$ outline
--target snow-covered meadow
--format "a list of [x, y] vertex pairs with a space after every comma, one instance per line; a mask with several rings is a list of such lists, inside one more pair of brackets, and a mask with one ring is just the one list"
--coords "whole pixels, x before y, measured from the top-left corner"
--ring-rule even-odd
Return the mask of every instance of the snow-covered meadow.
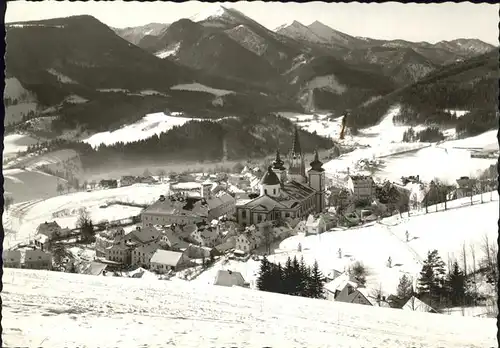
[[168, 115], [162, 112], [147, 115], [140, 120], [132, 124], [124, 126], [122, 128], [112, 131], [97, 133], [82, 141], [94, 147], [94, 148], [100, 145], [112, 145], [121, 142], [128, 143], [148, 139], [155, 135], [159, 135], [167, 132], [176, 126], [181, 126], [190, 121], [202, 121], [205, 119], [182, 117], [182, 113], [174, 112]]
[[218, 89], [211, 87], [198, 83], [192, 83], [190, 84], [182, 84], [171, 87], [171, 90], [179, 90], [186, 91], [203, 92], [213, 94], [214, 96], [219, 97], [226, 95], [235, 93], [234, 91], [219, 89]]
[[[498, 150], [498, 142], [495, 129], [473, 137], [458, 140], [454, 139], [455, 129], [449, 129], [444, 132], [450, 138], [440, 143], [406, 143], [402, 142], [404, 132], [410, 127], [394, 125], [393, 119], [401, 110], [397, 106], [390, 109], [386, 116], [377, 125], [359, 130], [359, 134], [355, 135], [347, 134], [342, 142], [344, 144], [357, 146], [355, 150], [326, 163], [324, 166], [330, 176], [340, 172], [347, 172], [348, 167], [352, 172], [360, 160], [381, 158], [383, 162], [382, 169], [374, 174], [376, 178], [397, 181], [403, 176], [418, 175], [426, 182], [437, 178], [452, 183], [460, 176], [474, 176], [496, 162], [495, 159], [471, 158], [471, 150], [478, 149]], [[315, 115], [307, 114], [281, 113], [281, 115], [290, 119], [303, 129], [339, 141], [342, 117], [337, 117], [332, 120], [330, 115], [319, 113]], [[415, 131], [422, 131], [424, 126], [413, 127]]]
[[76, 192], [37, 201], [13, 205], [4, 217], [4, 224], [17, 233], [6, 235], [4, 242], [4, 247], [8, 247], [27, 240], [34, 235], [39, 224], [48, 221], [56, 221], [63, 227], [74, 228], [78, 217], [78, 212], [80, 208], [84, 207], [88, 210], [93, 221], [97, 223], [102, 220], [114, 220], [127, 218], [140, 214], [143, 208], [118, 205], [110, 205], [104, 208], [100, 207], [115, 201], [139, 204], [150, 204], [160, 196], [168, 193], [169, 185], [165, 184], [152, 185], [144, 184], [135, 184], [135, 185], [113, 189], [97, 190], [89, 192]]
[[[311, 266], [316, 260], [325, 276], [335, 270], [342, 272], [355, 261], [362, 261], [368, 270], [366, 287], [369, 291], [381, 289], [387, 295], [395, 292], [401, 276], [405, 273], [416, 280], [422, 268], [422, 262], [427, 256], [427, 252], [436, 248], [445, 262], [456, 259], [461, 262], [461, 253], [464, 242], [466, 246], [468, 268], [472, 260], [470, 246], [474, 246], [477, 260], [483, 257], [482, 245], [484, 235], [488, 236], [491, 243], [496, 242], [498, 213], [498, 192], [483, 194], [484, 203], [480, 205], [480, 195], [474, 197], [474, 205], [470, 207], [470, 197], [451, 201], [447, 205], [449, 210], [444, 211], [444, 204], [438, 205], [438, 213], [435, 205], [428, 208], [429, 213], [425, 215], [425, 210], [412, 212], [409, 218], [405, 212], [402, 217], [394, 216], [353, 229], [337, 228], [320, 235], [302, 236], [295, 236], [285, 239], [268, 259], [272, 262], [284, 264], [288, 257], [304, 258], [305, 262]], [[230, 270], [240, 272], [251, 287], [255, 287], [260, 263], [251, 259], [246, 262], [221, 260], [193, 281], [212, 285], [218, 270]], [[391, 256], [393, 268], [387, 268], [387, 261]], [[338, 254], [339, 247], [343, 251], [340, 259]], [[406, 230], [409, 234], [409, 242], [406, 242]], [[298, 251], [300, 243], [302, 251]]]
[[2, 308], [3, 341], [6, 346], [35, 346], [66, 347], [73, 346], [102, 347], [198, 347], [202, 346], [273, 347], [465, 347], [493, 347], [496, 343], [496, 321], [492, 319], [447, 316], [341, 303], [282, 295], [241, 288], [209, 287], [203, 284], [163, 281], [145, 282], [141, 279], [81, 275], [57, 272], [5, 269], [3, 277]]

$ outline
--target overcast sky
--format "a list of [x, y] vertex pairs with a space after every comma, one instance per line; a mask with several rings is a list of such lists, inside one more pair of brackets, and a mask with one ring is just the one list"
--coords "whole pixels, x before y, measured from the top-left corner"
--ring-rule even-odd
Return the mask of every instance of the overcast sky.
[[[347, 34], [380, 39], [402, 39], [412, 41], [425, 41], [433, 43], [443, 40], [452, 40], [458, 38], [477, 38], [494, 45], [498, 45], [498, 15], [499, 5], [463, 3], [423, 4], [404, 4], [393, 2], [376, 4], [311, 2], [307, 3], [253, 2], [238, 2], [234, 3], [220, 3], [225, 6], [235, 8], [270, 29], [274, 29], [280, 25], [295, 20], [307, 25], [317, 20]], [[182, 3], [166, 2], [67, 2], [46, 1], [40, 2], [8, 1], [5, 22], [34, 20], [85, 14], [91, 15], [108, 25], [114, 27], [126, 27], [144, 25], [152, 22], [171, 23], [182, 18], [188, 18], [200, 12], [205, 12], [217, 7], [217, 3], [206, 3], [191, 1]]]

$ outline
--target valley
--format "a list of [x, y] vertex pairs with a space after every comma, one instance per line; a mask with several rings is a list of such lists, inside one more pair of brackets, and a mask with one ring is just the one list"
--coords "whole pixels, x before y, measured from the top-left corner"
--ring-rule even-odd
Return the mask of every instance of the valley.
[[[121, 18], [74, 10], [66, 17], [16, 15], [6, 23], [4, 172], [3, 313], [3, 341], [9, 346], [54, 346], [197, 347], [208, 342], [211, 346], [392, 347], [494, 347], [498, 292], [497, 227], [499, 196], [497, 168], [500, 154], [498, 135], [498, 48], [471, 35], [430, 41], [423, 25], [414, 43], [402, 26], [396, 38], [381, 39], [372, 22], [358, 23], [352, 15], [352, 34], [318, 12], [295, 12], [258, 15], [241, 5], [199, 4], [208, 11], [174, 10], [174, 4], [149, 3], [163, 7], [162, 18], [131, 12]], [[439, 36], [444, 20], [436, 22], [430, 15], [423, 20]], [[353, 34], [360, 26], [367, 34]]]

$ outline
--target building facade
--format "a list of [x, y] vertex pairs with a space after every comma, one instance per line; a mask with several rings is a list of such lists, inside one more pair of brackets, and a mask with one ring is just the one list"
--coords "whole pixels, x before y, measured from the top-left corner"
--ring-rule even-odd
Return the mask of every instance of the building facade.
[[304, 159], [301, 150], [297, 129], [296, 128], [292, 150], [289, 157], [290, 167], [287, 172], [278, 150], [275, 160], [260, 180], [260, 194], [257, 198], [236, 207], [236, 217], [239, 224], [245, 226], [273, 220], [291, 218], [302, 218], [311, 214], [323, 212], [326, 206], [325, 173], [316, 150], [314, 159], [306, 179], [305, 172]]

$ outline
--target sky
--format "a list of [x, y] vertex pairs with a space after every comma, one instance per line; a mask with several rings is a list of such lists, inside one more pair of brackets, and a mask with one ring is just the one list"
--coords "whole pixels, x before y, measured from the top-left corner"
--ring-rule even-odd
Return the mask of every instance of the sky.
[[417, 4], [403, 4], [395, 2], [378, 4], [307, 2], [302, 3], [261, 2], [207, 3], [191, 1], [181, 3], [169, 2], [58, 2], [52, 1], [34, 2], [20, 1], [8, 2], [5, 22], [36, 20], [85, 14], [91, 15], [109, 26], [120, 28], [138, 26], [154, 22], [161, 23], [172, 23], [182, 18], [189, 18], [200, 12], [209, 11], [219, 5], [237, 9], [271, 30], [283, 24], [295, 20], [308, 25], [317, 20], [335, 29], [350, 35], [382, 39], [400, 39], [417, 42], [424, 41], [431, 43], [459, 38], [476, 38], [498, 46], [498, 17], [499, 5], [465, 3]]

